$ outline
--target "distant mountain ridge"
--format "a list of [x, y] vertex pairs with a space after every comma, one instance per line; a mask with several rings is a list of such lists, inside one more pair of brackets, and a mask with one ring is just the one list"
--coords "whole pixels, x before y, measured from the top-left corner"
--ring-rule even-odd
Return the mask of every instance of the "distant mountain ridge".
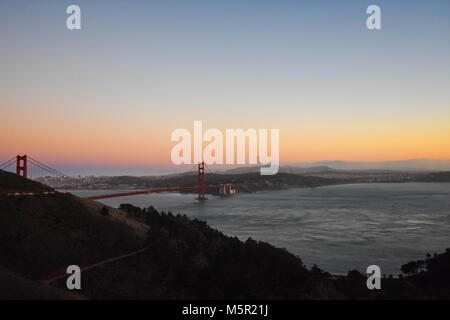
[[[304, 174], [323, 173], [337, 171], [325, 165], [320, 166], [304, 167], [300, 167], [293, 165], [284, 165], [280, 167], [279, 172], [287, 173]], [[251, 173], [260, 172], [260, 166], [254, 166], [252, 167], [240, 167], [227, 170], [223, 173], [230, 174], [238, 174]]]
[[450, 171], [450, 160], [415, 159], [410, 159], [406, 160], [391, 161], [369, 162], [357, 162], [337, 160], [328, 160], [315, 162], [292, 164], [292, 166], [299, 167], [327, 166], [333, 169], [344, 170], [388, 170], [411, 171]]
[[[315, 162], [296, 163], [284, 164], [280, 165], [279, 172], [302, 174], [307, 174], [328, 173], [344, 171], [358, 171], [362, 170], [385, 171], [450, 171], [450, 160], [411, 159], [409, 160], [390, 161], [378, 162], [355, 162], [339, 160], [327, 160]], [[232, 174], [251, 173], [260, 171], [260, 166], [243, 166], [224, 171], [227, 173]]]

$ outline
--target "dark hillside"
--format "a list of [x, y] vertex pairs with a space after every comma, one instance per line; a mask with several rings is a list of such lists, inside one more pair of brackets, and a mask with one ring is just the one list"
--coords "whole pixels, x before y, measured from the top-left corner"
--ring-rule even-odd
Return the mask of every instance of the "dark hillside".
[[275, 299], [285, 298], [292, 299], [313, 298], [319, 296], [317, 289], [321, 280], [314, 283], [313, 274], [305, 268], [301, 260], [284, 249], [276, 248], [269, 244], [249, 239], [245, 243], [236, 238], [229, 237], [210, 227], [205, 222], [190, 219], [185, 216], [160, 213], [151, 207], [144, 210], [125, 204], [122, 209], [129, 210], [132, 215], [140, 219], [145, 217], [150, 227], [147, 245], [151, 248], [138, 256], [106, 265], [101, 269], [94, 269], [86, 272], [87, 295], [99, 299], [111, 298], [156, 299], [240, 299], [244, 298]]
[[47, 186], [29, 179], [16, 175], [16, 174], [0, 170], [0, 194], [3, 194], [9, 192], [23, 191], [24, 192], [42, 192], [54, 190]]
[[7, 269], [0, 267], [0, 300], [18, 300], [22, 299], [31, 300], [40, 299], [49, 300], [62, 300], [83, 299], [84, 297], [70, 292], [45, 285], [16, 274]]
[[51, 195], [19, 196], [0, 196], [0, 265], [35, 279], [42, 277], [47, 273], [67, 266], [71, 264], [84, 265], [134, 250], [140, 247], [143, 242], [137, 236], [132, 228], [122, 223], [115, 221], [108, 216], [102, 215], [100, 211], [94, 212], [85, 207], [80, 199], [70, 195], [56, 194]]

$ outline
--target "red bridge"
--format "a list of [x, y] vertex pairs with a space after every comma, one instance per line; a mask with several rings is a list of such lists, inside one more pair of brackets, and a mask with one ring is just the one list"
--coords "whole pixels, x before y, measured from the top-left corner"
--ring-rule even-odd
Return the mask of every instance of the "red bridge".
[[[187, 191], [194, 190], [198, 190], [198, 200], [205, 200], [206, 189], [219, 189], [221, 194], [229, 194], [234, 193], [230, 184], [205, 185], [205, 162], [198, 163], [198, 184], [193, 186], [183, 187], [173, 187], [157, 188], [145, 190], [141, 190], [91, 196], [84, 197], [85, 199], [96, 200], [102, 199], [154, 193]], [[15, 168], [15, 173], [29, 179], [30, 165], [31, 165], [37, 169], [39, 176], [48, 175], [56, 177], [72, 182], [79, 183], [78, 179], [64, 174], [26, 155], [21, 156], [17, 154], [17, 156], [7, 161], [0, 165], [0, 169], [8, 171], [13, 171]]]

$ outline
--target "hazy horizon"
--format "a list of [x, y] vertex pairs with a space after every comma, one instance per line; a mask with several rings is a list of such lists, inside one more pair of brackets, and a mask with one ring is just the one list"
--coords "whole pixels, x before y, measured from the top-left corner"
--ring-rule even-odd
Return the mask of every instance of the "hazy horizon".
[[[450, 171], [450, 160], [416, 159], [407, 159], [405, 160], [399, 160], [378, 162], [374, 161], [359, 162], [355, 162], [339, 160], [325, 160], [314, 162], [280, 163], [280, 171], [282, 172], [284, 168], [290, 167], [303, 168], [310, 168], [323, 166], [338, 170], [376, 170], [409, 171]], [[156, 165], [142, 166], [102, 166], [76, 165], [68, 166], [55, 163], [51, 163], [50, 166], [68, 175], [95, 176], [117, 176], [121, 175], [138, 176], [154, 176], [184, 173], [192, 170], [196, 172], [195, 165], [182, 165], [178, 166], [174, 165], [160, 166]], [[223, 172], [237, 168], [252, 168], [256, 165], [211, 165], [207, 167], [213, 172]]]

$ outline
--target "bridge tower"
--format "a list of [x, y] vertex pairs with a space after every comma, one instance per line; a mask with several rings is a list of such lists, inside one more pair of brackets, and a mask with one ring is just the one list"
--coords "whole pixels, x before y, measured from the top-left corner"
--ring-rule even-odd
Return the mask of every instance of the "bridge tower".
[[27, 178], [27, 155], [22, 155], [24, 156], [17, 155], [16, 160], [16, 174], [24, 177]]
[[198, 200], [204, 200], [206, 199], [205, 194], [206, 187], [205, 184], [205, 164], [206, 163], [202, 162], [198, 164], [198, 187], [199, 185], [198, 192]]

